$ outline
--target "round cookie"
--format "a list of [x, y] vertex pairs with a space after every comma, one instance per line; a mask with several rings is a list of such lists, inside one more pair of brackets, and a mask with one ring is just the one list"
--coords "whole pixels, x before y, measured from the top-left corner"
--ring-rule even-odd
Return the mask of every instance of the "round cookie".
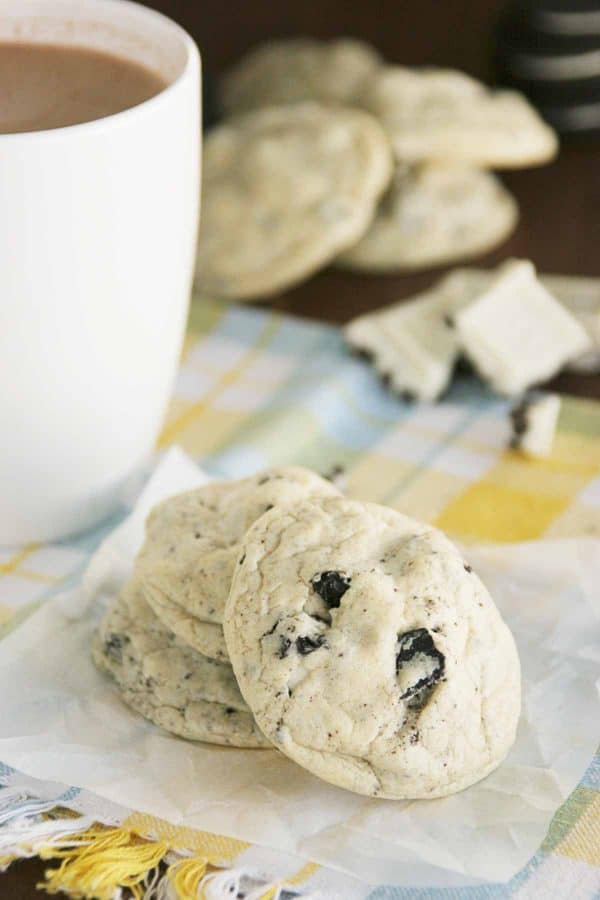
[[380, 203], [373, 223], [362, 239], [338, 258], [338, 264], [347, 268], [370, 271], [412, 270], [450, 263], [487, 252], [506, 238], [516, 225], [518, 214], [516, 201], [495, 176], [487, 172], [458, 165], [423, 164], [419, 166], [398, 166], [391, 185]]
[[490, 91], [481, 83], [458, 71], [432, 68], [411, 69], [399, 66], [382, 68], [370, 78], [360, 99], [360, 105], [378, 118], [389, 136], [398, 160], [402, 162], [416, 162], [428, 160], [493, 168], [517, 168], [545, 163], [555, 156], [558, 146], [555, 134], [523, 96], [515, 91]]
[[364, 82], [381, 64], [381, 57], [371, 46], [357, 39], [343, 38], [326, 42], [303, 38], [269, 42], [251, 50], [223, 79], [221, 89], [221, 107], [229, 115], [264, 106], [294, 103], [310, 100], [326, 103], [350, 104], [360, 91]]
[[212, 483], [165, 500], [153, 509], [147, 520], [145, 541], [136, 559], [136, 574], [150, 599], [157, 595], [188, 614], [206, 622], [222, 623], [233, 572], [240, 556], [241, 541], [250, 525], [273, 506], [300, 500], [312, 495], [339, 495], [337, 489], [329, 482], [307, 469], [299, 467], [281, 467], [265, 470], [245, 479]]
[[365, 112], [340, 107], [334, 110], [313, 103], [292, 106], [266, 108], [228, 121], [210, 132], [204, 142], [202, 216], [198, 245], [196, 286], [207, 294], [238, 300], [267, 297], [308, 277], [358, 240], [369, 227], [378, 200], [392, 176], [390, 145], [377, 121]]
[[362, 794], [390, 798], [429, 798], [445, 796], [478, 781], [499, 765], [513, 743], [520, 707], [520, 667], [514, 641], [484, 586], [443, 534], [382, 506], [326, 497], [272, 511], [251, 527], [243, 543], [245, 557], [234, 577], [223, 630], [239, 686], [263, 733], [285, 754], [324, 780]]
[[184, 610], [180, 605], [173, 602], [164, 593], [146, 583], [145, 599], [161, 622], [186, 644], [208, 658], [228, 663], [229, 659], [222, 627], [215, 623], [202, 621]]
[[145, 602], [138, 584], [134, 582], [127, 586], [105, 616], [93, 641], [92, 656], [96, 665], [114, 679], [124, 700], [134, 709], [161, 727], [184, 738], [240, 747], [262, 747], [270, 746], [259, 730], [239, 691], [231, 667], [205, 658], [181, 642], [167, 631]]

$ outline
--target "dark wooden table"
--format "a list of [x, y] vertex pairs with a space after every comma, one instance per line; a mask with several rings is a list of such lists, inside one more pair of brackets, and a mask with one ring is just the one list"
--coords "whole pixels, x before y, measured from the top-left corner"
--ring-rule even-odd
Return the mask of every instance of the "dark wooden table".
[[[452, 4], [431, 0], [407, 0], [403, 3], [339, 0], [321, 0], [316, 4], [293, 0], [278, 4], [270, 0], [153, 0], [147, 3], [179, 20], [197, 39], [202, 49], [205, 70], [214, 77], [248, 46], [270, 35], [311, 34], [319, 36], [354, 34], [372, 41], [391, 59], [411, 64], [455, 65], [477, 76], [489, 78], [493, 22], [503, 5], [499, 0], [453, 0]], [[519, 226], [509, 241], [476, 264], [493, 265], [510, 255], [531, 258], [541, 271], [600, 277], [600, 139], [563, 146], [558, 159], [550, 166], [502, 175], [520, 203], [521, 215]], [[428, 286], [443, 270], [400, 276], [362, 276], [327, 270], [276, 299], [275, 307], [300, 315], [342, 323], [357, 314], [407, 296]], [[36, 859], [15, 864], [0, 879], [1, 900], [26, 900], [40, 895], [35, 886], [42, 876], [44, 865]], [[553, 384], [554, 389], [600, 399], [600, 376], [562, 375]]]

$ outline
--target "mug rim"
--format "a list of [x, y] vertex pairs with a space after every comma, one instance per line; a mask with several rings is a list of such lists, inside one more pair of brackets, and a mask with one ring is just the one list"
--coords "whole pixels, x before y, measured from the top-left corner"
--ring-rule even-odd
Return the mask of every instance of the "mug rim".
[[124, 120], [133, 116], [151, 112], [168, 101], [170, 95], [180, 88], [181, 84], [201, 70], [201, 58], [198, 46], [189, 33], [178, 23], [166, 15], [132, 0], [87, 0], [88, 4], [106, 8], [115, 5], [132, 8], [136, 13], [156, 21], [172, 30], [180, 40], [185, 53], [185, 61], [182, 69], [176, 77], [151, 97], [126, 109], [93, 120], [52, 128], [18, 132], [0, 133], [0, 145], [11, 142], [29, 142], [39, 140], [56, 140], [78, 135], [84, 130], [90, 132], [109, 128], [114, 124], [124, 124]]

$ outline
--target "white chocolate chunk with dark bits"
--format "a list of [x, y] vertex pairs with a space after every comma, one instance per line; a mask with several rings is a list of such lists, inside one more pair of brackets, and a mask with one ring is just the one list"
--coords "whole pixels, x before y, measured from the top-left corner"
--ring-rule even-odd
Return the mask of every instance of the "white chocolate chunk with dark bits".
[[590, 349], [581, 355], [569, 361], [568, 369], [584, 373], [600, 372], [600, 278], [591, 278], [576, 276], [550, 275], [543, 275], [539, 278], [547, 288], [569, 311], [579, 322], [586, 331], [591, 343]]
[[349, 345], [369, 357], [377, 371], [398, 395], [422, 401], [435, 401], [448, 388], [459, 353], [459, 343], [451, 322], [457, 304], [440, 291], [433, 289], [378, 311], [352, 320], [344, 329], [344, 336]]
[[514, 641], [483, 584], [444, 535], [389, 508], [337, 498], [321, 497], [272, 510], [252, 525], [243, 542], [243, 561], [235, 571], [223, 629], [239, 686], [262, 731], [286, 755], [322, 779], [361, 794], [392, 798], [442, 797], [478, 781], [499, 765], [513, 743], [520, 709], [520, 668]]
[[[461, 354], [460, 334], [455, 320], [487, 293], [496, 281], [518, 266], [528, 268], [532, 264], [511, 260], [496, 269], [459, 268], [445, 276], [426, 292], [352, 320], [343, 330], [348, 345], [370, 358], [376, 370], [395, 393], [413, 399], [429, 401], [438, 399], [448, 387]], [[564, 309], [568, 324], [567, 334], [575, 335], [575, 345], [581, 349], [562, 353], [563, 339], [555, 343], [553, 325], [543, 321], [548, 308], [547, 302], [536, 314], [537, 324], [531, 335], [532, 340], [548, 346], [553, 365], [544, 364], [544, 373], [563, 366], [580, 371], [591, 371], [600, 366], [600, 280], [568, 276], [540, 275], [538, 281]], [[512, 363], [495, 360], [492, 352], [486, 353], [485, 332], [481, 342], [482, 369], [487, 365], [496, 372], [500, 390], [504, 385], [505, 371]], [[515, 333], [518, 338], [519, 318], [527, 315], [527, 309], [515, 317]], [[521, 352], [518, 366], [526, 365], [528, 353]], [[477, 335], [470, 341], [477, 356]], [[503, 324], [505, 330], [513, 319], [507, 315]], [[494, 327], [490, 325], [483, 329], [493, 336]], [[497, 310], [497, 317], [503, 319], [504, 308]], [[512, 359], [509, 345], [507, 360]], [[511, 394], [516, 389], [508, 384]], [[557, 307], [550, 305], [553, 314]], [[533, 377], [541, 378], [538, 371]]]
[[559, 396], [550, 394], [526, 398], [511, 411], [512, 436], [511, 441], [512, 447], [533, 458], [545, 458], [551, 455], [558, 423], [561, 402]]
[[[600, 278], [546, 274], [538, 274], [539, 281], [546, 289], [579, 323], [587, 334], [590, 347], [567, 362], [566, 368], [572, 370], [586, 373], [600, 371]], [[467, 306], [488, 289], [501, 270], [497, 269], [461, 268], [455, 270], [438, 282], [436, 288], [445, 293], [457, 308]]]
[[538, 280], [533, 265], [524, 261], [511, 261], [500, 268], [490, 286], [473, 302], [458, 311], [454, 319], [459, 341], [466, 355], [481, 377], [498, 393], [508, 396], [515, 396], [555, 375], [570, 361], [590, 349], [590, 340], [583, 327], [548, 291]]

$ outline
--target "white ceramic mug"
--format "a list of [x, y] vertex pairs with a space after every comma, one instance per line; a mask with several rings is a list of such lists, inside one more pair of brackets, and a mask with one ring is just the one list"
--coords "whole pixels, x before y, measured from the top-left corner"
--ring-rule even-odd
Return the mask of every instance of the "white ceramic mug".
[[168, 87], [137, 107], [93, 122], [47, 131], [0, 136], [0, 544], [52, 539], [85, 529], [110, 512], [121, 487], [151, 453], [165, 412], [180, 354], [192, 279], [199, 206], [200, 148], [200, 63], [196, 45], [180, 27], [162, 15], [127, 0], [0, 0], [0, 39], [81, 45], [109, 51], [146, 65], [164, 75]]

